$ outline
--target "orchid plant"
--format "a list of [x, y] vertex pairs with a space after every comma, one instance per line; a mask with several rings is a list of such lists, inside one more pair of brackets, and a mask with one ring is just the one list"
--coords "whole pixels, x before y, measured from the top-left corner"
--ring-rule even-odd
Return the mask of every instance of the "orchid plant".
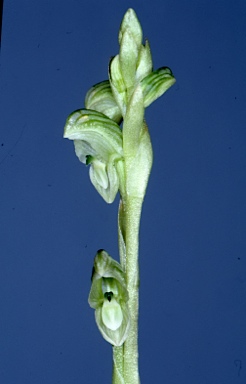
[[73, 140], [76, 154], [80, 161], [89, 166], [90, 180], [98, 192], [107, 203], [112, 203], [119, 191], [120, 197], [118, 216], [118, 236], [120, 263], [115, 260], [103, 249], [99, 250], [95, 256], [92, 274], [92, 283], [89, 295], [89, 304], [95, 311], [96, 323], [104, 339], [113, 346], [113, 384], [140, 384], [138, 365], [138, 318], [139, 296], [139, 269], [138, 265], [139, 237], [139, 229], [142, 206], [152, 165], [153, 154], [149, 132], [144, 116], [145, 109], [175, 83], [175, 79], [170, 69], [165, 66], [154, 71], [149, 42], [142, 43], [142, 28], [133, 9], [128, 9], [123, 18], [120, 28], [118, 37], [120, 46], [119, 53], [110, 60], [108, 79], [93, 86], [87, 93], [85, 99], [85, 108], [75, 111], [68, 116], [64, 131], [64, 137]]

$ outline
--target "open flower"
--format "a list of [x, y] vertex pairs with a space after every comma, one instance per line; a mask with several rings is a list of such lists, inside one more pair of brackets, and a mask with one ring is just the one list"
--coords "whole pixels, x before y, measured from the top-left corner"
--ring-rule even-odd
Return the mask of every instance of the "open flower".
[[104, 338], [113, 345], [118, 346], [122, 345], [126, 338], [127, 337], [130, 325], [130, 321], [127, 303], [128, 299], [128, 294], [125, 283], [124, 273], [120, 264], [111, 258], [105, 250], [99, 250], [95, 258], [92, 276], [92, 284], [88, 300], [91, 307], [95, 309], [95, 316], [98, 327]]
[[118, 124], [102, 113], [88, 109], [80, 109], [72, 113], [67, 119], [64, 131], [64, 137], [74, 141], [75, 149], [76, 154], [81, 162], [91, 166], [90, 171], [90, 178], [92, 183], [104, 200], [109, 203], [113, 202], [118, 191], [120, 183], [119, 174], [121, 173], [123, 157], [122, 138], [122, 132]]

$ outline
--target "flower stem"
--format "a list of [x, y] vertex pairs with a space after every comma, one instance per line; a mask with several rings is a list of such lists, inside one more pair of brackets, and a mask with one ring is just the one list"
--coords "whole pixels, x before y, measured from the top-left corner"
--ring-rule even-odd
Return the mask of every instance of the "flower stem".
[[124, 363], [123, 357], [124, 359], [123, 352], [123, 345], [119, 347], [117, 347], [113, 346], [113, 378], [112, 383], [115, 384], [125, 384], [124, 377], [123, 366], [124, 368], [123, 361]]
[[131, 196], [127, 196], [122, 202], [124, 215], [125, 229], [125, 238], [126, 256], [125, 265], [126, 281], [129, 298], [128, 305], [130, 314], [131, 322], [130, 330], [127, 338], [123, 346], [123, 368], [124, 384], [139, 384], [140, 382], [138, 366], [138, 319], [139, 297], [139, 269], [138, 262], [139, 240], [139, 233], [140, 219], [143, 199], [141, 198]]

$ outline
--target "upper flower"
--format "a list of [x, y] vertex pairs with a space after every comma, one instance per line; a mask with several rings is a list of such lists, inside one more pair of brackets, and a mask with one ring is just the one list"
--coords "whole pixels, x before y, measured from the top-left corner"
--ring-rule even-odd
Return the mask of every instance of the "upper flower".
[[76, 154], [81, 162], [91, 166], [90, 171], [90, 179], [97, 190], [106, 201], [110, 203], [114, 200], [119, 188], [119, 177], [117, 169], [120, 168], [119, 162], [122, 162], [123, 155], [122, 138], [122, 132], [118, 124], [103, 114], [94, 110], [84, 109], [73, 112], [67, 119], [64, 132], [64, 137], [74, 141], [75, 149]]

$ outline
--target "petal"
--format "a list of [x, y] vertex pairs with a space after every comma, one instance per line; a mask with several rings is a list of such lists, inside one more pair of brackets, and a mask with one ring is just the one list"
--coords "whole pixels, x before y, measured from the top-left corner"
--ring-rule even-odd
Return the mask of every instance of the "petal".
[[115, 331], [116, 330], [121, 326], [123, 319], [123, 314], [121, 308], [119, 304], [115, 299], [113, 296], [110, 300], [110, 302], [106, 297], [105, 299], [102, 308], [102, 320], [105, 326], [111, 330]]

